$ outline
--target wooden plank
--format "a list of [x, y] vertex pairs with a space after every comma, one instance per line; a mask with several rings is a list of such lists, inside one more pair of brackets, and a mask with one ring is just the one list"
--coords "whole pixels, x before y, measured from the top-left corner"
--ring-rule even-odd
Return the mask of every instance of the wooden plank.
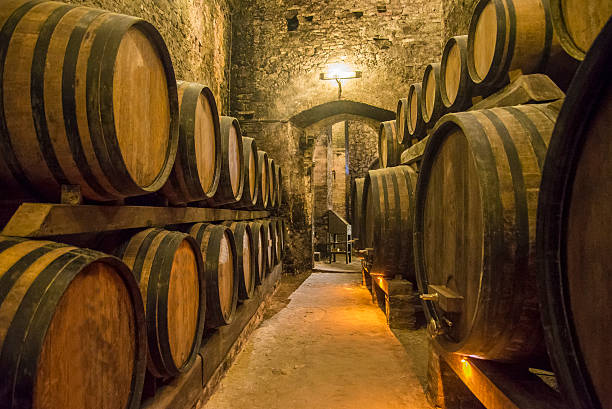
[[203, 399], [202, 395], [210, 380], [229, 354], [239, 352], [236, 343], [246, 327], [250, 324], [257, 311], [268, 296], [272, 294], [282, 274], [282, 264], [278, 264], [260, 287], [256, 287], [253, 297], [238, 306], [235, 317], [231, 324], [212, 331], [204, 335], [203, 343], [196, 363], [192, 369], [158, 390], [155, 396], [143, 402], [141, 409], [161, 409], [192, 408], [197, 401]]
[[504, 409], [567, 409], [559, 394], [548, 386], [535, 375], [529, 372], [527, 368], [481, 360], [445, 352], [433, 341], [430, 348], [435, 348], [437, 352], [470, 390], [487, 408]]
[[424, 153], [425, 149], [429, 136], [428, 136], [402, 152], [400, 162], [403, 165], [409, 165], [416, 162], [420, 161]]
[[110, 231], [135, 228], [158, 227], [179, 224], [227, 220], [243, 220], [265, 218], [269, 216], [269, 211], [248, 211], [225, 209], [182, 207], [119, 206], [77, 205], [33, 203], [23, 203], [12, 216], [0, 234], [7, 236], [27, 237], [32, 238]]

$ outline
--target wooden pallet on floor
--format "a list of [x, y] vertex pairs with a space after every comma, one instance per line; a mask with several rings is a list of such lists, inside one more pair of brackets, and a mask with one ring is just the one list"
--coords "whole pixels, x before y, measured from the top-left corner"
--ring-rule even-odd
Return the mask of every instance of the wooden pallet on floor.
[[491, 408], [500, 409], [569, 409], [562, 400], [560, 394], [550, 387], [539, 377], [530, 371], [527, 367], [482, 360], [444, 351], [435, 341], [430, 341], [430, 349], [426, 393], [431, 403], [442, 409]]
[[217, 386], [246, 341], [262, 320], [266, 308], [279, 283], [282, 272], [282, 264], [277, 264], [262, 285], [257, 287], [252, 298], [238, 305], [235, 316], [231, 324], [205, 333], [202, 346], [195, 364], [190, 370], [166, 384], [159, 386], [153, 386], [153, 390], [147, 391], [150, 396], [144, 400], [141, 409], [173, 409], [182, 408], [189, 409], [205, 403], [214, 391]]

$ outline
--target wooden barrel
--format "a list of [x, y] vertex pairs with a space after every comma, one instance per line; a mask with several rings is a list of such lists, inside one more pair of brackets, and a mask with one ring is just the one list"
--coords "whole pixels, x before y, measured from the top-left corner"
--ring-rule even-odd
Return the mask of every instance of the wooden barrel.
[[256, 281], [256, 271], [255, 273], [256, 264], [254, 240], [251, 228], [249, 224], [245, 222], [237, 222], [227, 221], [223, 223], [229, 227], [233, 234], [236, 248], [237, 266], [239, 279], [238, 286], [238, 298], [241, 302], [252, 297]]
[[266, 259], [267, 251], [266, 247], [267, 240], [263, 226], [260, 222], [253, 221], [249, 223], [251, 229], [253, 241], [253, 252], [255, 256], [255, 261], [254, 265], [255, 269], [255, 282], [257, 286], [262, 284], [266, 274]]
[[402, 98], [398, 100], [396, 112], [396, 125], [397, 139], [400, 144], [409, 145], [411, 144], [411, 137], [408, 126], [409, 113], [408, 112], [410, 108], [410, 101], [406, 98]]
[[612, 84], [609, 73], [612, 62], [612, 23], [608, 22], [586, 56], [571, 85], [552, 136], [547, 158], [543, 169], [537, 219], [537, 233], [538, 281], [543, 324], [549, 353], [557, 380], [569, 407], [580, 409], [602, 409], [612, 407], [612, 389], [609, 378], [612, 367], [609, 351], [609, 335], [612, 331], [612, 294], [610, 236], [612, 217], [609, 206], [612, 201], [612, 142], [610, 138], [610, 119], [612, 115]]
[[245, 183], [244, 166], [244, 156], [241, 130], [238, 120], [232, 117], [220, 116], [220, 123], [221, 147], [221, 168], [218, 188], [213, 198], [206, 202], [211, 206], [233, 205], [240, 201], [244, 188]]
[[508, 82], [508, 73], [519, 70], [522, 74], [547, 73], [563, 90], [576, 68], [575, 64], [563, 50], [554, 32], [548, 4], [548, 0], [480, 0], [475, 9], [470, 23], [468, 39], [468, 71], [473, 82], [485, 86], [498, 87]]
[[553, 22], [555, 32], [559, 38], [561, 44], [566, 52], [576, 59], [582, 61], [593, 42], [608, 20], [612, 15], [612, 3], [608, 0], [591, 0], [587, 1], [579, 0], [550, 0], [551, 17]]
[[440, 76], [440, 63], [433, 63], [428, 65], [425, 69], [421, 88], [423, 93], [421, 107], [423, 120], [427, 127], [433, 127], [441, 116], [447, 111], [442, 101], [440, 90], [441, 79]]
[[268, 168], [267, 168], [269, 192], [267, 209], [271, 210], [276, 207], [276, 203], [277, 195], [276, 190], [277, 188], [275, 183], [276, 177], [276, 168], [274, 159], [268, 157]]
[[362, 249], [361, 240], [361, 233], [360, 229], [362, 222], [362, 212], [361, 214], [363, 198], [363, 191], [365, 178], [355, 178], [352, 184], [351, 191], [351, 215], [352, 237], [355, 241], [353, 245], [354, 249]]
[[416, 183], [416, 174], [413, 169], [407, 166], [397, 166], [392, 168], [369, 171], [364, 180], [361, 212], [363, 221], [360, 230], [362, 248], [374, 248], [374, 256], [372, 272], [392, 278], [399, 274], [410, 280], [414, 280], [414, 269], [412, 253], [412, 233], [414, 198], [414, 187]]
[[239, 275], [236, 246], [233, 233], [227, 226], [199, 223], [194, 225], [189, 229], [189, 233], [199, 244], [203, 260], [206, 285], [206, 312], [205, 325], [209, 328], [215, 328], [232, 323], [238, 300]]
[[0, 405], [4, 408], [62, 409], [67, 408], [139, 408], [146, 366], [146, 332], [143, 305], [137, 283], [130, 271], [119, 259], [90, 250], [84, 250], [47, 241], [35, 241], [0, 237], [0, 357]]
[[260, 185], [260, 180], [258, 177], [259, 154], [255, 140], [252, 138], [242, 137], [244, 164], [243, 169], [245, 181], [242, 195], [240, 200], [234, 207], [238, 208], [249, 209], [253, 208], [256, 205], [259, 193]]
[[0, 191], [6, 199], [42, 199], [59, 201], [61, 185], [79, 185], [83, 196], [96, 201], [108, 201], [157, 191], [165, 184], [174, 164], [178, 142], [178, 104], [176, 84], [171, 59], [162, 37], [152, 25], [142, 19], [57, 2], [8, 0], [4, 2], [0, 11], [0, 122], [0, 177], [3, 181]]
[[547, 146], [558, 113], [553, 104], [507, 107], [445, 115], [428, 141], [421, 166], [416, 195], [414, 245], [418, 284], [421, 292], [433, 294], [434, 301], [426, 301], [425, 309], [430, 321], [430, 331], [446, 350], [493, 360], [521, 361], [538, 357], [544, 353], [535, 282], [535, 219], [541, 171], [546, 155]]
[[382, 168], [390, 167], [398, 165], [402, 148], [397, 138], [396, 125], [396, 120], [381, 122], [379, 129], [378, 142], [378, 151], [381, 169]]
[[266, 257], [268, 268], [268, 275], [272, 272], [273, 267], [278, 263], [278, 256], [276, 252], [276, 247], [275, 243], [276, 237], [276, 230], [270, 219], [263, 219], [262, 223], [266, 231], [267, 247], [267, 252]]
[[258, 167], [257, 178], [259, 181], [259, 190], [258, 194], [256, 207], [262, 210], [268, 208], [269, 194], [268, 159], [267, 153], [262, 151], [258, 151]]
[[410, 86], [408, 94], [408, 103], [409, 107], [408, 112], [408, 117], [407, 121], [409, 134], [412, 139], [420, 140], [424, 138], [426, 135], [427, 128], [422, 116], [422, 89], [421, 84], [415, 83]]
[[203, 333], [206, 308], [206, 295], [204, 271], [199, 247], [193, 238], [184, 233], [152, 228], [143, 231], [135, 235], [126, 243], [117, 249], [116, 253], [132, 271], [140, 286], [146, 316], [148, 340], [148, 369], [154, 376], [165, 378], [175, 376], [189, 369], [195, 360]]
[[447, 41], [443, 51], [440, 68], [440, 85], [439, 83], [441, 101], [448, 112], [456, 112], [465, 110], [472, 105], [472, 98], [475, 88], [473, 83], [469, 75], [468, 64], [468, 51], [467, 47], [468, 39], [467, 35], [458, 36], [452, 37]]
[[276, 219], [272, 219], [272, 223], [275, 229], [275, 242], [274, 240], [276, 255], [277, 253], [277, 264], [282, 263], [283, 251], [283, 227], [281, 221], [282, 220], [278, 218], [274, 218]]
[[176, 205], [198, 201], [207, 200], [213, 197], [218, 187], [221, 167], [221, 143], [219, 119], [216, 102], [212, 91], [206, 86], [201, 84], [178, 81], [179, 110], [180, 114], [179, 129], [179, 140], [177, 156], [171, 175], [161, 191], [171, 204]]
[[276, 209], [280, 209], [281, 203], [282, 205], [283, 185], [282, 187], [283, 182], [282, 169], [279, 165], [276, 165], [276, 175], [275, 182], [277, 190], [276, 191]]

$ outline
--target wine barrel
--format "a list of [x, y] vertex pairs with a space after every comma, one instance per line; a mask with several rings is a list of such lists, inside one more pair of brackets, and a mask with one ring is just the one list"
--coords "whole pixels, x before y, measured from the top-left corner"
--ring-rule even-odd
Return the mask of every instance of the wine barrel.
[[101, 253], [46, 241], [35, 241], [0, 237], [0, 358], [0, 401], [3, 408], [63, 409], [68, 408], [139, 408], [146, 366], [146, 332], [143, 305], [137, 283], [127, 266], [118, 259]]
[[398, 140], [396, 130], [396, 120], [381, 122], [379, 129], [378, 142], [378, 150], [381, 168], [392, 167], [398, 165], [402, 148]]
[[277, 256], [277, 264], [282, 263], [283, 251], [283, 230], [281, 219], [277, 218], [271, 220], [275, 228], [275, 249]]
[[276, 168], [274, 159], [268, 157], [268, 167], [267, 171], [268, 177], [268, 182], [269, 192], [267, 209], [271, 210], [276, 207], [277, 191], [276, 193], [277, 187], [275, 183], [276, 179]]
[[422, 115], [422, 89], [421, 84], [414, 83], [410, 86], [408, 94], [408, 106], [409, 104], [407, 124], [408, 122], [408, 130], [411, 138], [419, 140], [423, 139], [426, 135], [427, 128]]
[[440, 68], [440, 85], [439, 83], [441, 101], [448, 112], [456, 112], [465, 110], [472, 105], [471, 101], [475, 88], [469, 74], [467, 60], [468, 51], [467, 47], [468, 35], [452, 37], [447, 41], [443, 51]]
[[192, 366], [198, 352], [204, 328], [204, 321], [206, 310], [206, 292], [203, 265], [199, 247], [193, 238], [184, 233], [152, 228], [138, 233], [117, 249], [116, 253], [126, 264], [139, 282], [145, 309], [148, 339], [148, 370], [156, 377], [172, 377], [184, 372]]
[[610, 236], [612, 221], [609, 205], [612, 201], [612, 142], [610, 138], [610, 119], [612, 115], [612, 83], [609, 72], [612, 61], [612, 24], [610, 20], [592, 46], [572, 82], [552, 136], [542, 176], [537, 215], [536, 252], [538, 259], [538, 284], [543, 325], [549, 353], [558, 383], [569, 407], [580, 409], [602, 409], [612, 407], [612, 387], [609, 380], [612, 363], [609, 352], [609, 335], [612, 331], [612, 295]]
[[279, 165], [276, 165], [276, 177], [275, 182], [277, 190], [276, 191], [276, 209], [280, 209], [281, 203], [282, 205], [283, 185], [282, 187], [283, 182], [282, 169]]
[[165, 184], [174, 164], [178, 142], [178, 102], [176, 84], [171, 59], [162, 37], [152, 25], [141, 19], [88, 8], [47, 1], [7, 1], [0, 11], [0, 119], [0, 177], [3, 181], [0, 192], [6, 199], [50, 200], [59, 202], [62, 185], [79, 185], [83, 196], [96, 201], [110, 201], [157, 191]]
[[253, 292], [255, 288], [256, 278], [255, 265], [256, 265], [254, 240], [251, 228], [249, 224], [245, 222], [237, 222], [227, 221], [223, 223], [229, 227], [233, 234], [236, 248], [237, 266], [239, 279], [238, 284], [238, 300], [243, 301], [249, 299], [253, 296]]
[[518, 70], [523, 74], [542, 73], [548, 74], [562, 89], [566, 89], [567, 84], [576, 68], [576, 64], [563, 50], [553, 29], [548, 0], [480, 0], [476, 6], [469, 26], [468, 45], [468, 70], [473, 83], [497, 88], [508, 82], [508, 73]]
[[266, 257], [268, 268], [268, 274], [272, 272], [273, 267], [278, 263], [278, 256], [276, 252], [276, 246], [275, 242], [276, 238], [276, 230], [270, 219], [263, 219], [262, 223], [266, 231], [267, 245], [267, 253]]
[[267, 153], [262, 151], [258, 151], [258, 165], [257, 178], [259, 181], [259, 188], [256, 207], [262, 210], [268, 208], [269, 194], [268, 159]]
[[526, 105], [445, 115], [428, 141], [421, 166], [416, 194], [414, 244], [416, 271], [419, 290], [430, 295], [433, 301], [426, 301], [425, 310], [430, 320], [430, 330], [440, 345], [448, 351], [494, 360], [509, 361], [536, 360], [544, 354], [535, 280], [535, 219], [541, 171], [557, 113], [553, 105]]
[[267, 250], [265, 246], [267, 242], [263, 226], [260, 222], [250, 222], [249, 224], [251, 229], [253, 240], [253, 252], [255, 256], [255, 262], [254, 266], [255, 270], [255, 282], [257, 286], [262, 284], [266, 274], [266, 260]]
[[400, 144], [408, 145], [409, 147], [411, 141], [411, 137], [408, 126], [408, 122], [410, 105], [410, 101], [406, 98], [402, 98], [398, 100], [396, 112], [396, 116], [397, 138]]
[[218, 187], [221, 167], [221, 143], [219, 119], [216, 102], [213, 93], [207, 86], [195, 83], [178, 81], [179, 110], [180, 114], [178, 151], [175, 163], [169, 178], [161, 192], [171, 204], [176, 205], [211, 199], [214, 195]]
[[249, 209], [253, 208], [256, 205], [259, 193], [260, 185], [260, 181], [257, 174], [258, 172], [258, 166], [259, 154], [255, 140], [252, 138], [244, 137], [242, 138], [243, 148], [244, 164], [243, 169], [245, 181], [242, 195], [240, 200], [234, 207], [238, 208]]
[[240, 201], [244, 188], [245, 183], [244, 166], [244, 156], [241, 130], [238, 120], [232, 117], [220, 116], [220, 123], [221, 147], [221, 168], [219, 182], [217, 190], [212, 198], [207, 201], [208, 205], [215, 207], [226, 205], [233, 205]]
[[232, 231], [227, 226], [199, 223], [194, 225], [189, 229], [189, 233], [199, 244], [203, 260], [206, 286], [206, 312], [205, 325], [209, 328], [214, 328], [230, 324], [234, 316], [238, 299], [239, 275], [236, 246]]
[[362, 222], [362, 201], [364, 184], [365, 178], [357, 178], [353, 180], [351, 191], [351, 215], [352, 237], [355, 241], [353, 245], [354, 249], [362, 249], [361, 240], [361, 233], [360, 229]]
[[392, 278], [400, 274], [410, 280], [414, 280], [414, 270], [412, 252], [412, 233], [414, 198], [414, 187], [416, 183], [416, 174], [413, 169], [407, 166], [398, 166], [391, 168], [369, 171], [364, 180], [361, 212], [362, 216], [362, 225], [360, 229], [361, 238], [360, 245], [364, 248], [374, 248], [374, 257], [371, 272], [377, 274]]
[[565, 51], [575, 59], [582, 61], [594, 40], [612, 15], [612, 3], [608, 0], [591, 0], [587, 1], [579, 0], [550, 0], [551, 16], [555, 32], [558, 36], [559, 40]]
[[421, 87], [423, 94], [421, 107], [423, 120], [427, 127], [433, 127], [441, 116], [447, 111], [442, 101], [440, 90], [441, 79], [440, 76], [440, 63], [430, 63], [425, 69]]

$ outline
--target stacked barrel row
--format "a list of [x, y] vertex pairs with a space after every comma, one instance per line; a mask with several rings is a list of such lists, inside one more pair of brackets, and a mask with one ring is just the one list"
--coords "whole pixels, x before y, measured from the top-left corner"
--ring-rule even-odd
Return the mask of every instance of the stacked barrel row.
[[174, 205], [190, 204], [249, 209], [277, 209], [282, 201], [282, 173], [278, 164], [257, 146], [253, 138], [243, 138], [238, 120], [218, 114], [215, 99], [210, 89], [200, 84], [176, 81], [171, 59], [161, 35], [151, 24], [138, 18], [50, 1], [8, 0], [0, 5], [0, 26], [3, 33], [0, 48], [0, 140], [2, 147], [0, 157], [1, 192], [4, 200], [59, 201], [62, 186], [78, 186], [84, 198], [91, 201], [106, 202], [159, 192]]
[[[155, 194], [166, 197], [170, 204], [270, 210], [279, 208], [282, 198], [282, 172], [274, 160], [258, 149], [254, 139], [243, 137], [237, 119], [219, 116], [212, 92], [205, 85], [176, 81], [168, 49], [156, 28], [142, 19], [53, 1], [5, 0], [0, 5], [0, 191], [5, 201], [60, 201], [61, 192], [78, 190], [89, 203], [117, 203], [126, 198]], [[285, 224], [278, 218], [176, 226], [98, 234], [85, 239], [90, 250], [53, 242], [0, 237], [0, 408], [139, 408], [145, 375], [167, 380], [190, 369], [200, 349], [203, 331], [231, 323], [240, 303], [249, 299], [282, 260]]]
[[[400, 273], [416, 280], [423, 299], [431, 336], [447, 351], [491, 360], [553, 367], [563, 394], [573, 408], [604, 408], [612, 406], [612, 390], [606, 376], [612, 368], [607, 349], [611, 306], [610, 213], [607, 205], [612, 197], [612, 186], [609, 182], [612, 147], [609, 136], [610, 101], [609, 52], [612, 42], [612, 2], [596, 2], [524, 0], [481, 0], [476, 6], [468, 35], [449, 39], [441, 63], [427, 66], [422, 83], [413, 85], [407, 98], [398, 104], [397, 120], [381, 124], [379, 149], [381, 169], [370, 171], [364, 181], [355, 180], [353, 210], [361, 247], [374, 250], [372, 272], [390, 276]], [[544, 73], [568, 96], [564, 99], [537, 104], [471, 109], [474, 97], [491, 95], [522, 74]], [[429, 135], [414, 191], [409, 189], [411, 168], [399, 165], [397, 151]], [[569, 56], [585, 61], [580, 65]]]
[[113, 237], [101, 237], [97, 247], [115, 256], [48, 241], [37, 241], [15, 238], [0, 238], [0, 309], [3, 319], [0, 325], [0, 367], [3, 375], [0, 379], [0, 398], [5, 408], [65, 408], [69, 407], [139, 408], [146, 370], [150, 376], [168, 379], [187, 371], [192, 365], [200, 349], [203, 331], [230, 324], [240, 304], [249, 299], [281, 260], [284, 240], [283, 224], [279, 218], [217, 224], [198, 223], [176, 230], [154, 228]]

